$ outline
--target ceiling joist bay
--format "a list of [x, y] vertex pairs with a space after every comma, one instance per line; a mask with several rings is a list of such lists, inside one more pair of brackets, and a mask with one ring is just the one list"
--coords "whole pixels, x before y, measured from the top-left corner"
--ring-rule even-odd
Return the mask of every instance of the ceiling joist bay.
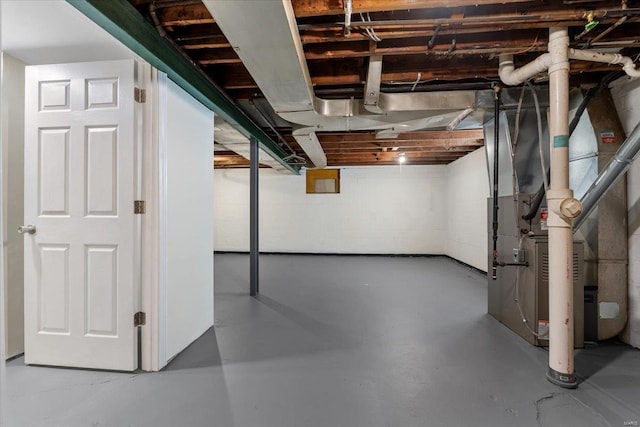
[[[482, 89], [498, 82], [498, 54], [514, 54], [516, 67], [522, 66], [547, 50], [549, 26], [565, 26], [569, 28], [571, 48], [607, 49], [632, 57], [640, 54], [640, 0], [605, 0], [567, 4], [561, 0], [540, 1], [536, 0], [351, 0], [352, 10], [349, 29], [345, 29], [345, 0], [291, 0], [310, 78], [317, 96], [335, 98], [363, 97], [370, 57], [382, 54], [381, 92]], [[128, 0], [162, 34], [183, 50], [184, 54], [235, 101], [239, 101], [248, 115], [257, 117], [252, 103], [244, 100], [263, 99], [260, 89], [201, 0]], [[484, 142], [482, 129], [458, 131], [425, 131], [400, 134], [397, 138], [378, 139], [374, 132], [341, 132], [316, 134], [331, 166], [398, 164], [399, 153], [405, 153], [407, 164], [446, 164], [482, 146]], [[618, 65], [571, 61], [571, 86], [597, 84], [605, 74], [621, 69]], [[292, 135], [292, 128], [277, 122], [275, 112], [271, 111], [273, 123], [296, 156], [307, 157]], [[246, 167], [246, 159], [225, 151], [216, 153], [215, 167]], [[271, 29], [254, 27], [245, 30], [257, 37]], [[280, 137], [261, 120], [264, 131], [277, 141]], [[599, 23], [585, 32], [585, 25], [592, 20]], [[238, 25], [242, 25], [242, 17], [238, 16]], [[248, 9], [252, 1], [245, 0]]]

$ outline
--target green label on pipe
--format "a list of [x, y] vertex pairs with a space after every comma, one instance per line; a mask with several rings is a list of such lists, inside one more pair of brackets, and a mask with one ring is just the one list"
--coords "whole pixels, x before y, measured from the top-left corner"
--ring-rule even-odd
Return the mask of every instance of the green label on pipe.
[[556, 148], [567, 148], [569, 144], [569, 135], [556, 135], [558, 136], [554, 136], [553, 147]]

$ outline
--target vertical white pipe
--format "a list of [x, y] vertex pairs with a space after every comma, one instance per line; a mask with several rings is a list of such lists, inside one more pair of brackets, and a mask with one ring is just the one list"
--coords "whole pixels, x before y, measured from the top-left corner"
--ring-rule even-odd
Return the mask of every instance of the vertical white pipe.
[[568, 107], [569, 93], [569, 68], [568, 51], [569, 41], [567, 28], [552, 27], [550, 32], [548, 49], [551, 56], [551, 64], [549, 68], [550, 88], [550, 141], [551, 185], [547, 197], [549, 212], [548, 224], [549, 254], [549, 365], [547, 377], [552, 383], [565, 387], [572, 388], [577, 386], [574, 369], [573, 267], [572, 219], [563, 215], [562, 203], [573, 199], [573, 194], [569, 187], [569, 151], [568, 147], [569, 133]]

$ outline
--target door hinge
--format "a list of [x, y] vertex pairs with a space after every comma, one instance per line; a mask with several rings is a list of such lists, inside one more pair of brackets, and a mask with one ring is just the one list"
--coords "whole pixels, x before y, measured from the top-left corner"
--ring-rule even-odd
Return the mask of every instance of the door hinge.
[[134, 327], [142, 326], [146, 325], [146, 313], [142, 312], [138, 312], [134, 314]]
[[138, 200], [134, 201], [134, 214], [145, 214], [146, 212], [146, 208], [145, 201], [141, 200]]
[[141, 103], [145, 103], [146, 101], [146, 91], [145, 89], [135, 88], [134, 91], [134, 98], [136, 102]]

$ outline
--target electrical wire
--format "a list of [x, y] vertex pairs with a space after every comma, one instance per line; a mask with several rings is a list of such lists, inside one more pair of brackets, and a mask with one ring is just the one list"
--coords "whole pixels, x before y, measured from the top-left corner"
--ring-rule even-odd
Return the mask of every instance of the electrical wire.
[[[430, 79], [418, 80], [419, 84], [425, 83], [436, 82], [451, 82], [463, 80], [468, 80], [468, 78], [434, 78]], [[403, 85], [414, 84], [416, 81], [389, 81], [384, 83], [384, 85], [390, 85], [388, 86], [399, 85]], [[483, 80], [489, 82], [494, 82], [498, 83], [499, 79], [494, 78], [490, 78], [479, 76], [474, 78], [476, 80]]]
[[526, 84], [529, 88], [532, 94], [536, 111], [537, 120], [538, 136], [538, 146], [544, 186], [546, 195], [547, 193], [548, 195], [549, 185], [547, 177], [547, 169], [544, 160], [543, 141], [542, 143], [543, 137], [542, 122], [539, 101], [534, 87], [531, 84], [529, 79]]
[[525, 87], [523, 85], [520, 95], [515, 116], [515, 124], [514, 137], [511, 146], [512, 185], [512, 189], [514, 197], [514, 208], [515, 224], [518, 232], [519, 226], [518, 228], [519, 218], [518, 211], [519, 189], [516, 172], [516, 163], [517, 147], [519, 135], [520, 117], [523, 101], [525, 91]]
[[[376, 42], [381, 42], [382, 40], [377, 35], [372, 27], [365, 27], [365, 30], [370, 39]], [[367, 11], [366, 16], [367, 16], [366, 20], [363, 14], [364, 13], [359, 13], [361, 19], [363, 23], [371, 22], [370, 14]]]
[[410, 91], [413, 92], [420, 81], [422, 76], [422, 73], [420, 72], [418, 72], [417, 77], [415, 81], [412, 86]]
[[[514, 302], [515, 300], [522, 321], [526, 328], [530, 333], [538, 338], [543, 338], [548, 336], [548, 332], [544, 334], [537, 333], [530, 325], [525, 315], [520, 302], [520, 275], [521, 267], [517, 265], [516, 269], [515, 290]], [[518, 248], [519, 254], [522, 249], [522, 243], [525, 238], [533, 236], [533, 232], [530, 232], [521, 236], [519, 240]]]
[[[519, 126], [521, 110], [525, 91], [525, 86], [523, 86], [520, 95], [516, 112], [515, 123], [514, 138], [512, 144], [512, 151], [511, 155], [512, 161], [512, 183], [514, 195], [514, 213], [515, 217], [516, 233], [520, 234], [518, 209], [519, 191], [516, 180], [516, 151], [519, 135]], [[514, 301], [516, 304], [522, 321], [529, 333], [530, 333], [538, 338], [542, 338], [548, 335], [548, 332], [544, 334], [538, 333], [530, 326], [522, 308], [520, 300], [520, 274], [522, 266], [516, 266], [516, 273], [514, 291]], [[537, 119], [538, 119], [539, 147], [545, 183], [546, 181], [546, 172], [542, 155], [542, 131], [540, 110], [536, 92], [528, 81], [527, 86], [531, 89], [536, 107]], [[524, 239], [535, 235], [531, 230], [526, 234], [522, 234], [518, 243], [518, 254], [522, 253], [522, 247]], [[547, 182], [545, 188], [549, 185]]]
[[513, 55], [525, 53], [526, 53], [534, 49], [538, 45], [539, 37], [540, 34], [538, 33], [535, 38], [533, 43], [529, 47], [518, 51], [508, 53], [506, 54]]

